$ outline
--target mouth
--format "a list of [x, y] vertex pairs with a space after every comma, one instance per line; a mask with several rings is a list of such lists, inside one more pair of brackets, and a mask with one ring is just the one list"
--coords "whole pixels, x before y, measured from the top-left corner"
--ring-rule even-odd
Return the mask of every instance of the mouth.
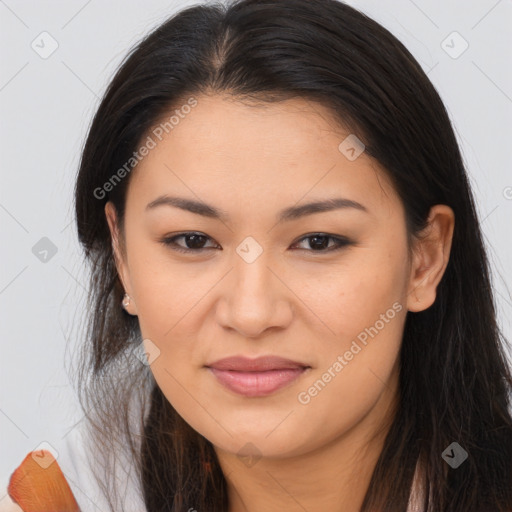
[[250, 359], [243, 357], [233, 357], [220, 360], [206, 366], [221, 385], [238, 394], [249, 397], [267, 396], [290, 384], [311, 368], [308, 364], [273, 356], [265, 356], [255, 359]]

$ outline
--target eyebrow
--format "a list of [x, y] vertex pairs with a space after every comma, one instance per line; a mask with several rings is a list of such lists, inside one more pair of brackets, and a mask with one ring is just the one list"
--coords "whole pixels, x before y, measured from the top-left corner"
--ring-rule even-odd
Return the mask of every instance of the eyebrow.
[[[282, 222], [294, 220], [311, 214], [331, 211], [339, 209], [353, 208], [364, 212], [369, 213], [367, 208], [358, 202], [344, 198], [333, 198], [324, 200], [317, 201], [298, 206], [287, 207], [279, 212], [277, 218], [278, 222]], [[145, 209], [147, 211], [165, 205], [174, 207], [200, 215], [207, 217], [221, 220], [225, 222], [229, 220], [229, 215], [225, 211], [199, 201], [175, 196], [161, 195], [147, 205]]]

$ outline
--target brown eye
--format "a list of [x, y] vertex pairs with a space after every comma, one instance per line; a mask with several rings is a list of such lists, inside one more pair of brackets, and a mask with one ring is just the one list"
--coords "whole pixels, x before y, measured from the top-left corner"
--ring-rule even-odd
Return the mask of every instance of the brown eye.
[[[204, 245], [206, 241], [210, 239], [209, 237], [203, 234], [199, 233], [191, 232], [184, 233], [171, 237], [167, 237], [161, 240], [164, 245], [169, 246], [174, 250], [181, 252], [199, 252], [205, 249], [210, 249], [215, 247], [205, 247]], [[184, 239], [185, 246], [175, 243], [179, 239]]]
[[[300, 243], [306, 240], [309, 240], [308, 244], [310, 248], [306, 247], [305, 249], [311, 252], [328, 252], [336, 250], [348, 245], [352, 242], [345, 238], [335, 237], [327, 234], [321, 233], [315, 233], [302, 238], [296, 243]], [[334, 245], [329, 246], [329, 242], [330, 240], [334, 241]]]

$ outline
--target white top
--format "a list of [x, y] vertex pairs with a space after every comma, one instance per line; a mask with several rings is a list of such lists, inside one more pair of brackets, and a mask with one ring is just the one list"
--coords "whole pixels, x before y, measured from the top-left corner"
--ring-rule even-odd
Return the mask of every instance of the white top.
[[[83, 420], [66, 436], [57, 454], [57, 461], [65, 477], [82, 512], [110, 512], [107, 501], [95, 478], [85, 451], [86, 443], [83, 436], [85, 423]], [[121, 465], [122, 475], [118, 476], [119, 488], [119, 496], [123, 498], [122, 503], [124, 512], [145, 512], [146, 510], [142, 497], [142, 492], [129, 463]], [[416, 470], [414, 479], [413, 488], [409, 502], [407, 512], [424, 512], [420, 507], [423, 499], [424, 492], [418, 485], [418, 471]], [[23, 512], [21, 508], [11, 500], [7, 493], [7, 489], [2, 489], [0, 494], [0, 512]]]

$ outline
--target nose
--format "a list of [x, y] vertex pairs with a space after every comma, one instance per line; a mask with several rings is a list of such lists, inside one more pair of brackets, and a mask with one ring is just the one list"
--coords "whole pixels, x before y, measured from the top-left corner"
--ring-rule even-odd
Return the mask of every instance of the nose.
[[242, 337], [255, 338], [260, 336], [269, 329], [286, 328], [292, 320], [293, 310], [291, 302], [290, 291], [283, 283], [287, 280], [279, 274], [279, 270], [270, 266], [266, 258], [262, 254], [256, 261], [249, 263], [240, 258], [235, 259], [234, 267], [224, 281], [216, 311], [217, 322], [224, 328], [237, 331]]

